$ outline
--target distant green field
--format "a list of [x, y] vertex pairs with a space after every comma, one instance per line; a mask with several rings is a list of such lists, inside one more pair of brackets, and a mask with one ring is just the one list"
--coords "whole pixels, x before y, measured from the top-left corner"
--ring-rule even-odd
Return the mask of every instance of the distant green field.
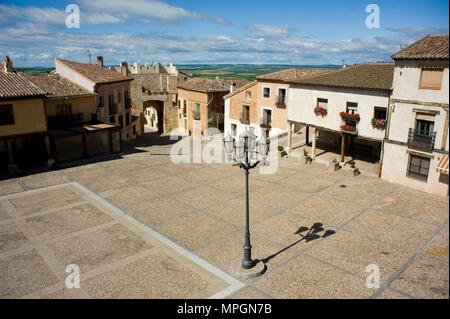
[[340, 66], [330, 65], [322, 65], [318, 66], [306, 65], [257, 65], [239, 64], [235, 65], [227, 64], [207, 64], [203, 65], [178, 65], [178, 68], [183, 71], [188, 71], [192, 72], [194, 77], [203, 77], [214, 78], [218, 76], [225, 78], [242, 78], [251, 81], [255, 80], [258, 75], [266, 74], [296, 67], [305, 68], [317, 67], [324, 68], [335, 68]]
[[51, 72], [55, 68], [47, 68], [34, 67], [30, 68], [15, 68], [15, 70], [32, 74], [43, 74]]

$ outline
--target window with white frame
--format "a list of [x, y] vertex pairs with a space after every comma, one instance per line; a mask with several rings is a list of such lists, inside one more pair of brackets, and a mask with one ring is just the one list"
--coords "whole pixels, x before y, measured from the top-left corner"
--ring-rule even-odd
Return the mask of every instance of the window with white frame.
[[271, 88], [269, 87], [264, 87], [263, 90], [263, 97], [266, 98], [270, 98], [271, 92]]
[[354, 114], [358, 113], [358, 104], [354, 102], [347, 102], [346, 111], [347, 113]]
[[246, 93], [246, 100], [251, 100], [251, 93], [252, 92], [248, 91]]

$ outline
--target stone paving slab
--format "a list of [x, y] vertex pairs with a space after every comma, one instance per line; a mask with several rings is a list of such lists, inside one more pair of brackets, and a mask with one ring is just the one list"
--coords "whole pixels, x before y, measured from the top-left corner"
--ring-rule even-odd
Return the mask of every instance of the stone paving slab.
[[370, 210], [358, 218], [345, 227], [346, 229], [401, 247], [413, 250], [420, 248], [433, 234], [437, 229], [434, 225], [423, 223], [413, 220], [383, 212], [374, 210]]
[[449, 227], [444, 228], [423, 248], [422, 253], [429, 256], [442, 259], [448, 262], [449, 260]]
[[18, 182], [19, 181], [3, 181], [1, 182], [0, 183], [0, 196], [11, 194], [15, 193], [22, 192], [25, 190]]
[[404, 292], [416, 298], [434, 299], [436, 298], [449, 299], [449, 287], [448, 264], [421, 256], [417, 256], [407, 268], [401, 272], [398, 277], [388, 286]]
[[366, 288], [364, 280], [355, 276], [318, 261], [305, 256], [299, 256], [256, 282], [254, 286], [263, 291], [270, 292], [270, 295], [286, 299], [321, 299], [336, 298], [341, 299], [352, 298], [369, 298], [373, 292], [371, 289]]

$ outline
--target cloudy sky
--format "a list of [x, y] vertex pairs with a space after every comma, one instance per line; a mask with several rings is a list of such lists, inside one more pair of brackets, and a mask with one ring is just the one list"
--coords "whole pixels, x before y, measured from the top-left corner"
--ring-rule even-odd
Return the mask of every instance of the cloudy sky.
[[[30, 0], [0, 1], [0, 60], [7, 54], [12, 58], [15, 66], [54, 66], [53, 58], [58, 57], [83, 62], [89, 62], [88, 49], [95, 60], [96, 55], [103, 55], [107, 66], [126, 61], [189, 63], [313, 64], [340, 64], [342, 59], [349, 64], [371, 61], [389, 61], [391, 54], [427, 34], [448, 33], [449, 17], [449, 1], [398, 0], [394, 1], [360, 0], [330, 1], [320, 0], [310, 1], [288, 0], [167, 0], [74, 0], [70, 1]], [[80, 11], [80, 28], [68, 28], [66, 8], [71, 4], [76, 4]], [[376, 4], [379, 9], [379, 28], [368, 28], [365, 21], [370, 14], [365, 11], [368, 4]]]

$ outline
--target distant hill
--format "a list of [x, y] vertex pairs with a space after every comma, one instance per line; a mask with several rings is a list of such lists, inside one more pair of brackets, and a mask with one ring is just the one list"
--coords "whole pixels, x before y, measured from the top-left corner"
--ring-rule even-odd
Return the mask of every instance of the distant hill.
[[24, 72], [32, 74], [43, 74], [51, 72], [55, 68], [41, 67], [30, 67], [26, 68], [14, 67], [14, 70], [22, 72]]
[[225, 78], [243, 78], [250, 81], [255, 80], [258, 75], [275, 72], [282, 70], [293, 68], [338, 68], [342, 66], [338, 65], [273, 65], [269, 64], [265, 65], [245, 64], [178, 64], [177, 66], [179, 70], [192, 72], [194, 77], [203, 77], [214, 78], [218, 76]]

